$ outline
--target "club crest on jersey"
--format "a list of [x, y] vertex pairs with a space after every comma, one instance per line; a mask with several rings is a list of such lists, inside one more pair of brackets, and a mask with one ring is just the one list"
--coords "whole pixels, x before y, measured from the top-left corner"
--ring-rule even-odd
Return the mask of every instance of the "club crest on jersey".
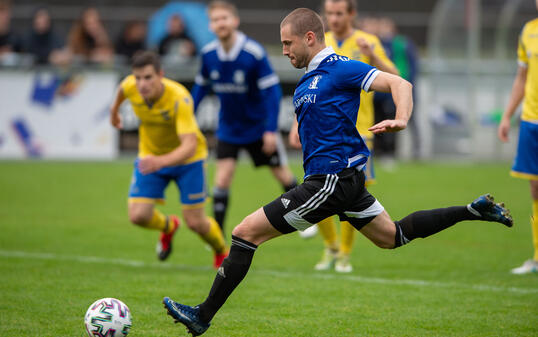
[[241, 70], [237, 70], [236, 72], [235, 70], [233, 77], [234, 83], [239, 84], [243, 84], [245, 81], [245, 75], [243, 71]]
[[164, 120], [168, 121], [169, 119], [170, 121], [170, 111], [168, 110], [162, 110], [161, 109], [160, 114]]
[[212, 80], [216, 80], [219, 79], [220, 76], [218, 71], [217, 70], [213, 70], [212, 72], [211, 70], [210, 77]]
[[308, 88], [311, 89], [318, 89], [318, 87], [317, 86], [322, 77], [322, 75], [316, 75], [313, 79]]

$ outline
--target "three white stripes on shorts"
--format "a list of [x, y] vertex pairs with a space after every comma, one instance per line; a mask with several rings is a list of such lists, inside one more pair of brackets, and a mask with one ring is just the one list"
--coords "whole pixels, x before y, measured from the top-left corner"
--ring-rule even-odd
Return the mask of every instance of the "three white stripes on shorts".
[[326, 176], [325, 184], [322, 189], [321, 189], [305, 203], [297, 208], [295, 212], [302, 217], [319, 207], [322, 203], [326, 201], [329, 196], [333, 193], [337, 182], [339, 178], [336, 174], [330, 174]]

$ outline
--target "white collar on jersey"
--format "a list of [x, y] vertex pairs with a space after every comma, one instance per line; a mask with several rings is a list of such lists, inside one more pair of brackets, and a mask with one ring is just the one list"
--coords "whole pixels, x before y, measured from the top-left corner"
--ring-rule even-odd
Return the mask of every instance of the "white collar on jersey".
[[217, 55], [219, 60], [222, 61], [235, 61], [238, 56], [246, 40], [246, 35], [243, 33], [237, 30], [236, 35], [236, 39], [234, 44], [228, 53], [227, 54], [220, 42], [217, 49]]
[[319, 52], [314, 56], [308, 65], [305, 70], [305, 73], [315, 70], [324, 59], [335, 52], [331, 46], [325, 48]]

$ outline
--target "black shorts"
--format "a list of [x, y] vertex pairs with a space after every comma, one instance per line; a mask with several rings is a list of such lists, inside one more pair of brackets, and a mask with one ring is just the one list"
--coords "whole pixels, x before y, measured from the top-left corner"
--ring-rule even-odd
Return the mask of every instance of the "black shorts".
[[337, 174], [319, 175], [308, 176], [304, 183], [285, 193], [270, 203], [263, 207], [264, 211], [270, 222], [278, 231], [285, 234], [298, 230], [302, 231], [326, 218], [336, 214], [340, 217], [340, 221], [349, 221], [358, 231], [378, 215], [383, 212], [384, 208], [365, 188], [365, 176], [363, 171], [356, 168], [347, 168]]
[[263, 140], [261, 139], [251, 143], [245, 144], [233, 144], [218, 140], [216, 152], [217, 154], [217, 159], [223, 159], [230, 158], [237, 159], [238, 157], [239, 150], [243, 148], [246, 149], [253, 161], [256, 167], [263, 166], [277, 167], [285, 165], [287, 160], [285, 150], [280, 136], [277, 136], [277, 150], [269, 156], [262, 151], [263, 144]]

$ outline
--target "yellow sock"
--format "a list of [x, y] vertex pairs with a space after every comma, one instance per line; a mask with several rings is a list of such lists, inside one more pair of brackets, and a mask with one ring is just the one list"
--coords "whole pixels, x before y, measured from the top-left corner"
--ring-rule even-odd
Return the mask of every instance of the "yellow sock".
[[155, 209], [154, 208], [152, 217], [150, 221], [150, 222], [145, 225], [143, 225], [143, 227], [152, 229], [156, 229], [162, 231], [168, 230], [167, 229], [167, 221], [167, 217], [159, 211]]
[[351, 252], [355, 236], [356, 229], [355, 229], [348, 221], [341, 222], [341, 238], [340, 253], [342, 254], [349, 255]]
[[533, 200], [532, 205], [532, 216], [531, 220], [532, 224], [532, 241], [534, 244], [534, 261], [538, 261], [538, 200]]
[[209, 216], [208, 219], [210, 224], [208, 232], [200, 236], [203, 240], [209, 244], [217, 254], [222, 254], [226, 252], [226, 246], [224, 238], [221, 230], [216, 220]]
[[332, 216], [321, 221], [317, 224], [324, 241], [326, 247], [335, 251], [339, 250], [338, 249], [338, 245], [336, 231], [336, 226]]

